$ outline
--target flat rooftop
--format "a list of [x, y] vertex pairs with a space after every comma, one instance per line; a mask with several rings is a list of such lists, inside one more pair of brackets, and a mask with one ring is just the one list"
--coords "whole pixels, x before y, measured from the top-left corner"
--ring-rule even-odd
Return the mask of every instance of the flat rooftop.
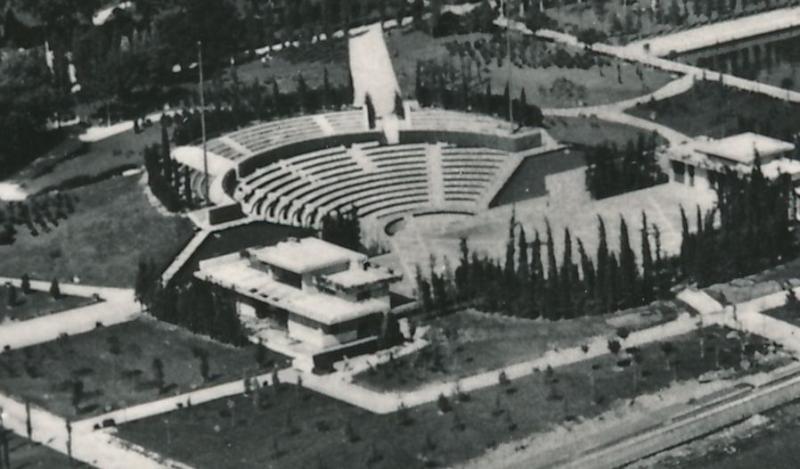
[[794, 150], [794, 144], [757, 134], [748, 132], [716, 140], [699, 140], [694, 143], [694, 148], [701, 153], [726, 159], [737, 163], [750, 164], [754, 162], [756, 153], [763, 158], [767, 158]]
[[196, 277], [236, 292], [254, 299], [308, 318], [321, 324], [332, 325], [375, 313], [383, 312], [386, 308], [385, 303], [379, 300], [370, 300], [358, 302], [351, 302], [332, 295], [302, 290], [273, 280], [264, 272], [250, 267], [249, 260], [242, 258], [236, 254], [201, 262], [199, 270], [195, 273]]
[[259, 261], [299, 274], [311, 272], [347, 262], [365, 262], [368, 257], [362, 254], [316, 238], [309, 237], [307, 238], [284, 241], [276, 245], [250, 250], [251, 255]]
[[713, 46], [727, 42], [743, 39], [785, 29], [800, 26], [800, 7], [793, 6], [701, 26], [655, 37], [647, 38], [630, 43], [626, 47], [631, 50], [643, 51], [648, 44], [650, 54], [658, 56], [666, 55], [672, 52], [681, 53]]
[[324, 276], [324, 279], [331, 283], [346, 289], [380, 282], [392, 281], [401, 279], [401, 275], [388, 268], [377, 266], [370, 266], [366, 269], [359, 266], [355, 266], [347, 270]]

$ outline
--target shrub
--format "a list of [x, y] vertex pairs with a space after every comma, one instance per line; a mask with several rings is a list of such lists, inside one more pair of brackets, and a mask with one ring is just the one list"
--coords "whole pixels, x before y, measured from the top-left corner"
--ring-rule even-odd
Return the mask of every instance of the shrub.
[[619, 353], [621, 349], [621, 345], [619, 341], [614, 339], [612, 339], [608, 341], [608, 348], [611, 353], [615, 355]]
[[440, 413], [446, 413], [451, 411], [452, 407], [449, 400], [444, 394], [440, 394], [437, 400], [437, 406]]
[[503, 370], [499, 372], [498, 378], [499, 385], [506, 386], [510, 384], [510, 380], [507, 376], [505, 371]]

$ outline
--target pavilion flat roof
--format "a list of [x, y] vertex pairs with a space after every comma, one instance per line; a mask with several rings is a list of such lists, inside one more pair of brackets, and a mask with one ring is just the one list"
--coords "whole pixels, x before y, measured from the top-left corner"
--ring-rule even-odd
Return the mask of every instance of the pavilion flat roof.
[[349, 269], [344, 271], [323, 276], [325, 280], [331, 283], [346, 289], [380, 282], [399, 280], [402, 276], [390, 269], [378, 266], [370, 266], [366, 268], [359, 266], [354, 266]]
[[701, 140], [694, 143], [695, 149], [702, 153], [730, 160], [737, 163], [750, 164], [754, 163], [756, 152], [762, 157], [770, 157], [794, 150], [794, 144], [757, 134], [748, 132], [716, 140]]
[[368, 256], [315, 238], [309, 238], [290, 240], [281, 242], [276, 245], [250, 250], [251, 255], [260, 261], [295, 273], [301, 274], [311, 272], [335, 265], [350, 261], [365, 262]]
[[335, 296], [317, 292], [302, 290], [273, 280], [267, 273], [251, 267], [248, 259], [232, 256], [223, 258], [212, 259], [212, 262], [201, 261], [199, 270], [195, 273], [196, 277], [235, 291], [238, 293], [307, 318], [319, 323], [329, 325], [343, 322], [375, 313], [383, 312], [386, 308], [385, 303], [379, 300], [370, 300], [358, 302], [352, 302]]

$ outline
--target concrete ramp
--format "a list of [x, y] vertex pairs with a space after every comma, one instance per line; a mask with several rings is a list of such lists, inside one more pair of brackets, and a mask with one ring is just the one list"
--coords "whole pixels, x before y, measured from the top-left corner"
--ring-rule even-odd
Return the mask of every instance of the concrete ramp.
[[370, 94], [378, 118], [391, 114], [394, 110], [395, 94], [399, 92], [399, 87], [388, 50], [384, 38], [381, 23], [376, 23], [352, 33], [349, 39], [349, 53], [350, 71], [353, 79], [354, 101], [354, 106], [363, 107], [366, 94]]

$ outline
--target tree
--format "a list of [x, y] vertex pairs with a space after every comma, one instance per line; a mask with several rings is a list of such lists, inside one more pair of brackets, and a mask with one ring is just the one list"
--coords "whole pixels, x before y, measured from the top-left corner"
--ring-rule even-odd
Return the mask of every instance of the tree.
[[636, 304], [637, 300], [639, 287], [638, 272], [635, 256], [631, 247], [627, 226], [624, 217], [620, 216], [620, 248], [619, 257], [621, 277], [620, 291], [621, 295], [621, 299], [620, 307], [625, 308], [630, 306]]
[[549, 319], [559, 319], [558, 302], [558, 293], [560, 290], [558, 270], [555, 253], [554, 240], [550, 225], [548, 220], [546, 220], [547, 248], [547, 281], [543, 314]]
[[21, 280], [21, 289], [23, 293], [23, 294], [28, 295], [32, 292], [30, 283], [30, 279], [29, 275], [26, 273], [22, 275]]
[[620, 351], [621, 349], [621, 345], [619, 341], [615, 339], [610, 339], [607, 344], [609, 350], [613, 355], [617, 355]]
[[366, 93], [364, 100], [364, 104], [367, 114], [368, 125], [369, 129], [375, 128], [376, 118], [376, 114], [372, 99], [369, 93]]
[[61, 298], [61, 293], [59, 283], [57, 279], [58, 278], [53, 278], [53, 279], [50, 286], [49, 292], [52, 297], [52, 298], [57, 300]]
[[596, 259], [597, 264], [595, 288], [595, 295], [597, 303], [601, 312], [605, 313], [609, 311], [611, 307], [611, 296], [610, 296], [612, 281], [610, 274], [610, 255], [607, 240], [607, 236], [604, 221], [602, 217], [598, 216], [598, 247]]
[[75, 379], [72, 384], [72, 405], [77, 411], [84, 397], [84, 382], [80, 379]]
[[50, 72], [41, 53], [33, 51], [11, 53], [0, 62], [0, 128], [4, 134], [0, 142], [0, 177], [7, 176], [30, 161], [50, 140], [46, 128], [46, 122], [53, 112], [61, 108], [61, 97], [52, 84]]
[[642, 268], [642, 277], [641, 290], [642, 300], [648, 303], [654, 299], [654, 267], [650, 243], [647, 219], [646, 213], [643, 210], [642, 215], [641, 242]]
[[395, 93], [394, 113], [399, 119], [404, 120], [406, 116], [405, 115], [405, 109], [403, 104], [403, 100], [398, 92]]
[[439, 394], [437, 401], [437, 406], [440, 413], [446, 413], [452, 411], [452, 407], [450, 403], [448, 398], [443, 394]]
[[433, 305], [431, 286], [427, 279], [423, 276], [422, 271], [418, 264], [416, 268], [417, 298], [421, 303], [423, 310], [428, 312], [432, 311]]
[[152, 362], [153, 377], [155, 385], [159, 392], [163, 390], [165, 386], [165, 381], [164, 366], [162, 360], [159, 358], [154, 358]]
[[392, 313], [385, 313], [383, 319], [381, 331], [381, 340], [383, 348], [388, 348], [403, 342], [403, 337], [397, 317]]
[[13, 308], [18, 303], [17, 292], [16, 288], [12, 283], [8, 283], [6, 288], [7, 292], [6, 301], [8, 307]]

